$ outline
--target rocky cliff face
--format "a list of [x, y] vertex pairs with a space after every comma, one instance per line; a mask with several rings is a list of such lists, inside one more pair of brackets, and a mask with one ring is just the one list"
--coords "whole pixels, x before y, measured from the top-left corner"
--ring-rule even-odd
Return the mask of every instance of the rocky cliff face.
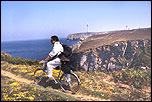
[[86, 50], [93, 48], [97, 48], [104, 45], [109, 45], [115, 42], [120, 41], [136, 40], [140, 40], [149, 39], [151, 38], [151, 28], [143, 28], [141, 29], [124, 30], [116, 31], [107, 32], [106, 34], [102, 34], [91, 36], [79, 42], [78, 44], [74, 45], [74, 50], [75, 48], [74, 52], [80, 53], [78, 52], [84, 52]]
[[106, 34], [108, 32], [83, 32], [85, 33], [80, 33], [70, 34], [68, 35], [67, 40], [82, 40], [80, 41], [84, 40], [89, 37], [95, 35]]
[[[151, 40], [146, 39], [144, 40], [134, 40], [122, 41], [114, 42], [114, 43], [109, 45], [105, 45], [95, 48], [91, 48], [86, 51], [78, 53], [74, 53], [72, 57], [71, 56], [72, 64], [73, 66], [79, 68], [77, 69], [82, 69], [88, 71], [102, 71], [104, 72], [117, 70], [121, 70], [124, 68], [128, 67], [132, 67], [138, 64], [138, 65], [141, 64], [140, 66], [146, 66], [145, 64], [141, 62], [141, 63], [137, 64], [139, 63], [138, 62], [136, 57], [138, 57], [137, 54], [140, 54], [136, 51], [141, 51], [141, 54], [145, 53], [145, 56], [149, 56], [148, 59], [151, 55]], [[149, 68], [151, 66], [151, 62], [148, 66], [148, 63], [147, 65]]]
[[151, 28], [143, 28], [141, 29], [124, 30], [118, 31], [112, 31], [100, 34], [92, 35], [89, 37], [83, 40], [81, 40], [76, 44], [72, 46], [73, 51], [73, 55], [71, 58], [71, 64], [79, 69], [82, 69], [88, 71], [104, 71], [104, 72], [116, 70], [120, 70], [124, 68], [131, 67], [139, 68], [144, 66], [151, 67], [151, 61], [150, 63], [151, 57]]

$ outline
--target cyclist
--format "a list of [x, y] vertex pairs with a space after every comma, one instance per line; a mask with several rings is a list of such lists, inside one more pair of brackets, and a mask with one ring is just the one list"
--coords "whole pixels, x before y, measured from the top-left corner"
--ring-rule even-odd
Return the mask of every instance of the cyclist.
[[[63, 48], [60, 42], [59, 43], [59, 38], [56, 36], [52, 36], [51, 39], [51, 43], [54, 45], [52, 51], [51, 51], [46, 59], [39, 62], [39, 63], [43, 63], [49, 59], [52, 58], [52, 59], [48, 61], [47, 66], [47, 75], [49, 79], [45, 81], [48, 82], [50, 82], [48, 81], [53, 80], [52, 74], [52, 70], [58, 66], [61, 65], [61, 60], [60, 62], [61, 57], [66, 57], [62, 55], [61, 55], [63, 51]], [[70, 74], [66, 74], [65, 76], [68, 82], [70, 81]]]

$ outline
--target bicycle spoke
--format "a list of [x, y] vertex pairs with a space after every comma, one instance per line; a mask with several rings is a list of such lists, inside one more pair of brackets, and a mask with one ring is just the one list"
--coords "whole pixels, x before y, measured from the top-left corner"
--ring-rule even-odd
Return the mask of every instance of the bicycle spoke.
[[40, 69], [38, 70], [36, 70], [34, 74], [35, 78], [34, 82], [37, 84], [42, 80], [42, 78], [46, 77], [46, 75], [44, 71]]
[[78, 78], [75, 74], [71, 73], [73, 74], [70, 74], [70, 77], [71, 81], [69, 82], [68, 83], [65, 77], [65, 75], [62, 75], [60, 80], [61, 84], [61, 88], [63, 91], [70, 90], [74, 93], [78, 91], [80, 86], [80, 82]]

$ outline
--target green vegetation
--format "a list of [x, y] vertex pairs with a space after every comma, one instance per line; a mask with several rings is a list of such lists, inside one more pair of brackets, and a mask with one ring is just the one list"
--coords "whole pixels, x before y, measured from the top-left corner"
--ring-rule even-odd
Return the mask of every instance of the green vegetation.
[[[131, 68], [138, 69], [144, 66], [146, 67], [146, 66], [150, 68], [151, 70], [151, 46], [145, 46], [145, 48], [144, 49], [138, 48], [134, 50], [133, 49], [133, 53], [134, 55], [130, 57], [132, 58], [126, 58], [128, 57], [126, 52], [126, 56], [123, 57], [118, 59], [118, 60], [123, 67], [127, 67]], [[132, 59], [132, 60], [129, 59], [133, 58]], [[127, 64], [128, 62], [128, 66]]]
[[[122, 72], [117, 72], [106, 74], [102, 72], [94, 72], [76, 71], [75, 73], [80, 76], [81, 86], [80, 90], [75, 94], [81, 95], [85, 95], [95, 97], [102, 99], [116, 101], [150, 101], [151, 99], [151, 71], [149, 70], [136, 70], [132, 68], [128, 68], [130, 69], [123, 70]], [[39, 85], [23, 83], [5, 76], [1, 75], [1, 101], [16, 101], [14, 100], [21, 101], [77, 101], [81, 100], [80, 98], [76, 98], [71, 95], [66, 95], [68, 94], [64, 93], [59, 89], [54, 89], [50, 88], [51, 86], [52, 85], [47, 85], [47, 87], [42, 86], [44, 85]], [[1, 61], [1, 70], [4, 70], [23, 77], [24, 78], [33, 81], [33, 76], [35, 68], [36, 70], [36, 65], [32, 65], [25, 63], [17, 64], [11, 64], [11, 62], [7, 62], [6, 59], [5, 61]], [[1, 53], [1, 58], [3, 55], [4, 59], [5, 59], [4, 54]], [[21, 62], [19, 61], [24, 59], [17, 59], [17, 62]], [[58, 71], [53, 70], [53, 74], [54, 74]], [[7, 54], [5, 56], [10, 56], [13, 60], [13, 57], [12, 57]], [[131, 86], [132, 85], [134, 86], [133, 90]]]
[[1, 52], [1, 61], [7, 61], [8, 63], [17, 64], [22, 64], [27, 65], [25, 64], [30, 65], [37, 65], [39, 61], [37, 60], [25, 59], [17, 57], [13, 57], [5, 53]]
[[14, 81], [9, 78], [5, 76], [1, 76], [1, 101], [78, 101], [80, 100], [76, 99], [73, 97], [57, 91], [50, 88], [45, 88], [41, 86], [32, 84], [28, 84]]
[[121, 72], [113, 72], [113, 76], [115, 81], [117, 82], [120, 81], [126, 84], [131, 85], [132, 85], [136, 88], [140, 88], [140, 89], [144, 87], [152, 85], [151, 84], [151, 70], [146, 70], [148, 71], [143, 70], [145, 71], [139, 70], [135, 70], [134, 68], [130, 68], [125, 70], [124, 70]]
[[151, 67], [151, 46], [146, 46], [143, 50], [138, 48], [139, 49], [134, 50], [135, 54], [133, 60], [130, 65], [130, 67], [137, 68], [141, 67], [142, 66], [146, 66]]
[[[151, 84], [151, 48], [150, 46], [146, 46], [144, 49], [138, 48], [137, 47], [134, 51], [133, 49], [134, 56], [133, 54], [132, 58], [133, 56], [133, 60], [127, 59], [127, 53], [126, 56], [119, 59], [119, 61], [124, 67], [128, 67], [128, 68], [124, 70], [119, 72], [117, 71], [113, 72], [113, 77], [116, 82], [120, 81], [124, 83], [129, 85], [133, 85], [136, 88], [142, 89], [143, 87], [150, 86]], [[142, 66], [149, 68], [147, 69], [141, 69], [141, 67], [144, 67]], [[128, 66], [126, 65], [128, 62]]]

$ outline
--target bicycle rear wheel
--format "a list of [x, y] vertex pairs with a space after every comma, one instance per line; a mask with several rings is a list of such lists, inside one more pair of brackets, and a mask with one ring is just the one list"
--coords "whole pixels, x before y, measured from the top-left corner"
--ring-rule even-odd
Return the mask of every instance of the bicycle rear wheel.
[[42, 68], [39, 68], [35, 70], [34, 75], [34, 81], [37, 85], [42, 79], [42, 78], [46, 77], [46, 72], [44, 72]]
[[72, 92], [73, 94], [77, 92], [79, 90], [80, 86], [80, 81], [76, 74], [72, 73], [71, 72], [70, 77], [71, 81], [69, 82], [68, 83], [65, 77], [65, 74], [62, 75], [60, 79], [60, 81], [61, 85], [60, 85], [62, 90], [65, 92], [67, 90], [73, 91]]

